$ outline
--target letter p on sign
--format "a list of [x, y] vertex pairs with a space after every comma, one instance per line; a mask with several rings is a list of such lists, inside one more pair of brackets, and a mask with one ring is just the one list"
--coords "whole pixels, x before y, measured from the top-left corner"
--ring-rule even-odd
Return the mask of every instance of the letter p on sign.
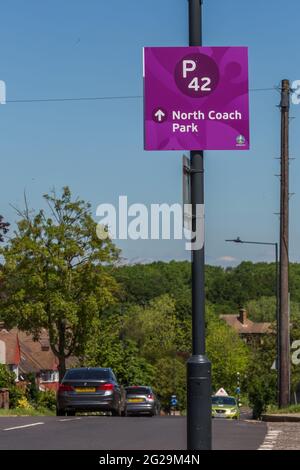
[[183, 63], [183, 78], [187, 78], [187, 73], [195, 71], [196, 67], [196, 62], [192, 60], [184, 60]]

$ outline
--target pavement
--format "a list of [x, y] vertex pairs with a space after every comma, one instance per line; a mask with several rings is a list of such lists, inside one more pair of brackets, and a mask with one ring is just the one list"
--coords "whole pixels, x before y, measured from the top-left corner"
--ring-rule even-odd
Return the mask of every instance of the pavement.
[[[174, 416], [158, 417], [132, 417], [124, 418], [100, 416], [77, 416], [75, 417], [0, 417], [0, 449], [13, 450], [129, 450], [186, 450], [186, 418]], [[245, 420], [231, 421], [220, 419], [213, 421], [213, 450], [256, 450], [263, 444], [268, 429], [266, 423]]]
[[[284, 422], [282, 423], [268, 423], [268, 432], [264, 442], [265, 450], [300, 450], [300, 423]], [[265, 448], [269, 445], [269, 449]]]

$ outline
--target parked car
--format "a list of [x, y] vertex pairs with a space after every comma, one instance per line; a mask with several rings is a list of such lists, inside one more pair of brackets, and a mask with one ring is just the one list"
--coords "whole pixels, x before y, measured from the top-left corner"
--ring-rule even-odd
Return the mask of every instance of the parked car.
[[125, 388], [126, 394], [125, 415], [134, 414], [146, 414], [150, 416], [154, 416], [160, 414], [160, 403], [153, 391], [151, 387], [147, 386], [131, 386]]
[[227, 396], [212, 396], [212, 418], [239, 419], [240, 413], [239, 406], [235, 397]]
[[125, 402], [125, 391], [118, 383], [112, 369], [108, 368], [74, 368], [67, 371], [59, 387], [57, 394], [57, 403], [56, 412], [57, 416], [62, 416], [66, 414], [73, 417], [77, 411], [101, 411], [110, 412], [114, 416], [119, 416], [124, 412]]

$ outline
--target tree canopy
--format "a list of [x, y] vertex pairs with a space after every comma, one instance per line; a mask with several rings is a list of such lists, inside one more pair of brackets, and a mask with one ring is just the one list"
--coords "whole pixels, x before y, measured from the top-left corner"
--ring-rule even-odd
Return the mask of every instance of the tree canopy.
[[65, 361], [67, 357], [80, 354], [88, 338], [99, 321], [100, 312], [116, 301], [118, 290], [118, 284], [105, 267], [112, 264], [118, 259], [118, 251], [109, 239], [99, 240], [96, 234], [96, 225], [91, 214], [90, 205], [81, 199], [73, 199], [69, 187], [64, 187], [61, 196], [54, 192], [43, 195], [48, 209], [33, 213], [27, 207], [18, 213], [17, 228], [7, 244], [1, 248], [0, 253], [4, 259], [2, 276], [5, 295], [2, 305], [2, 316], [8, 326], [17, 326], [21, 329], [30, 332], [37, 338], [42, 328], [46, 328], [49, 333], [51, 348], [59, 360], [61, 375], [65, 370]]
[[8, 232], [10, 224], [9, 223], [4, 221], [4, 219], [2, 215], [0, 215], [0, 242], [3, 242], [4, 240], [4, 234], [5, 236]]

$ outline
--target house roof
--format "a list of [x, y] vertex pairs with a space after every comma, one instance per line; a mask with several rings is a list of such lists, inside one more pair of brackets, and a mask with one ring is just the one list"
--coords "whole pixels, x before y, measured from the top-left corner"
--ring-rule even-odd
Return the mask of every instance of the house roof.
[[[20, 345], [21, 351], [21, 355], [20, 370], [24, 373], [34, 372], [38, 372], [41, 370], [57, 370], [58, 366], [58, 360], [52, 351], [50, 347], [48, 336], [47, 336], [45, 331], [42, 332], [42, 339], [35, 341], [32, 336], [24, 332], [18, 330], [17, 334], [18, 334]], [[46, 344], [47, 350], [45, 347]]]
[[220, 318], [224, 320], [228, 325], [236, 330], [240, 334], [250, 335], [253, 334], [272, 334], [272, 323], [262, 322], [256, 323], [247, 318], [247, 314], [245, 310], [241, 310], [240, 315], [225, 314], [227, 315], [220, 315]]
[[[35, 340], [33, 336], [16, 328], [14, 328], [8, 331], [5, 329], [0, 330], [0, 340], [4, 341], [6, 353], [6, 364], [14, 364], [19, 366], [20, 371], [25, 374], [30, 372], [37, 373], [43, 370], [58, 370], [58, 360], [52, 351], [50, 347], [49, 337], [47, 331], [43, 328], [39, 340]], [[74, 358], [68, 358], [66, 362], [68, 367], [75, 365], [76, 359]]]

